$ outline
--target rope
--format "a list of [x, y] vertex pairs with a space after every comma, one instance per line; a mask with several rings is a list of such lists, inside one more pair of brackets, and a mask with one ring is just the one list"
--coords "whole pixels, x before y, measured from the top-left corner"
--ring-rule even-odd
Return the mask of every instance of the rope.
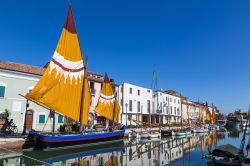
[[[29, 156], [22, 154], [21, 156], [31, 159], [37, 161], [46, 165], [52, 166], [52, 164], [39, 160]], [[0, 149], [2, 149], [8, 151], [12, 153], [16, 153], [16, 152], [2, 147], [0, 147]]]

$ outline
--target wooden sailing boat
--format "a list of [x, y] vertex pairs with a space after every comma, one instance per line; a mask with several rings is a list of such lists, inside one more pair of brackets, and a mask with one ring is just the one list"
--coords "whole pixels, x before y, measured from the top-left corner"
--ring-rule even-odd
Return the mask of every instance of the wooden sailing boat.
[[[68, 12], [65, 24], [59, 41], [55, 52], [44, 73], [39, 81], [31, 92], [25, 96], [26, 99], [34, 102], [57, 113], [65, 116], [79, 123], [83, 126], [88, 124], [88, 118], [90, 107], [90, 91], [87, 78], [87, 63], [84, 64], [75, 25], [71, 6], [69, 6]], [[36, 149], [41, 148], [54, 148], [67, 146], [87, 144], [88, 145], [110, 141], [118, 140], [124, 137], [125, 127], [124, 125], [120, 130], [102, 133], [87, 134], [61, 135], [49, 134], [45, 134], [34, 131], [30, 132], [23, 146], [23, 149], [28, 149], [32, 148]], [[96, 112], [115, 122], [118, 122], [119, 109], [110, 84], [105, 77], [103, 85], [102, 93], [96, 109]]]

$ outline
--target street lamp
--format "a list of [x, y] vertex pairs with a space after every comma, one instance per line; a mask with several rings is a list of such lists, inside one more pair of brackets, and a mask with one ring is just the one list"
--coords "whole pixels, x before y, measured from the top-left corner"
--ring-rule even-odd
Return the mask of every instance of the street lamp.
[[127, 110], [128, 104], [127, 103], [125, 104], [126, 110], [126, 127], [127, 125], [127, 121], [128, 117]]

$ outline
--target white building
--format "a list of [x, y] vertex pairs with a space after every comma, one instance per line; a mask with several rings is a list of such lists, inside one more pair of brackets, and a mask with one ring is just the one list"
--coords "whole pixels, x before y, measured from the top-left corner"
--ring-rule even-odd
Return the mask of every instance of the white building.
[[154, 101], [157, 104], [154, 104], [155, 109], [154, 110], [153, 115], [156, 115], [152, 117], [156, 117], [155, 120], [152, 121], [158, 123], [159, 121], [158, 119], [160, 118], [160, 122], [164, 124], [167, 123], [179, 123], [181, 120], [181, 111], [180, 96], [179, 96], [175, 94], [171, 94], [170, 91], [160, 91], [156, 93]]
[[119, 86], [119, 93], [118, 93], [121, 109], [120, 123], [127, 125], [137, 125], [132, 121], [128, 119], [130, 119], [137, 120], [145, 122], [149, 122], [149, 115], [151, 112], [153, 107], [152, 106], [152, 96], [153, 98], [152, 90], [138, 86], [132, 84], [126, 83], [124, 83]]
[[128, 83], [124, 83], [119, 86], [119, 97], [121, 109], [121, 113], [120, 122], [127, 125], [137, 125], [129, 119], [138, 120], [144, 122], [150, 122], [150, 116], [151, 118], [151, 123], [160, 123], [165, 124], [169, 122], [171, 123], [174, 122], [176, 123], [181, 121], [181, 111], [180, 96], [173, 94], [169, 94], [169, 91], [159, 91], [154, 94], [152, 90]]

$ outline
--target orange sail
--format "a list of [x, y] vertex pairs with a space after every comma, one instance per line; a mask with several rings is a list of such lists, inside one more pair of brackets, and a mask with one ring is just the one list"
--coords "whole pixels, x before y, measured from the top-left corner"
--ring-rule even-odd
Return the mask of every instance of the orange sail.
[[208, 107], [208, 104], [206, 102], [206, 119], [207, 123], [211, 123], [211, 114]]
[[216, 108], [212, 107], [212, 124], [214, 125], [216, 122], [216, 116], [215, 109]]
[[102, 84], [101, 94], [99, 98], [99, 100], [95, 109], [95, 112], [103, 116], [109, 120], [113, 121], [116, 123], [118, 123], [119, 120], [120, 108], [118, 101], [116, 100], [116, 96], [113, 91], [112, 86], [106, 73], [105, 75], [104, 81]]
[[[86, 93], [82, 93], [84, 87], [86, 88], [84, 84], [85, 74], [86, 73], [81, 51], [77, 33], [72, 11], [71, 6], [69, 6], [68, 12], [65, 24], [55, 51], [52, 58], [44, 72], [43, 75], [32, 91], [26, 95], [26, 98], [47, 107], [56, 112], [64, 115], [76, 121], [81, 121], [86, 124], [88, 117], [85, 116], [90, 112], [87, 106], [81, 103], [88, 99], [81, 95], [89, 93], [87, 89]], [[82, 110], [83, 118], [80, 118], [81, 106], [85, 108]]]
[[202, 125], [204, 122], [203, 108], [201, 104], [199, 102], [199, 120]]

